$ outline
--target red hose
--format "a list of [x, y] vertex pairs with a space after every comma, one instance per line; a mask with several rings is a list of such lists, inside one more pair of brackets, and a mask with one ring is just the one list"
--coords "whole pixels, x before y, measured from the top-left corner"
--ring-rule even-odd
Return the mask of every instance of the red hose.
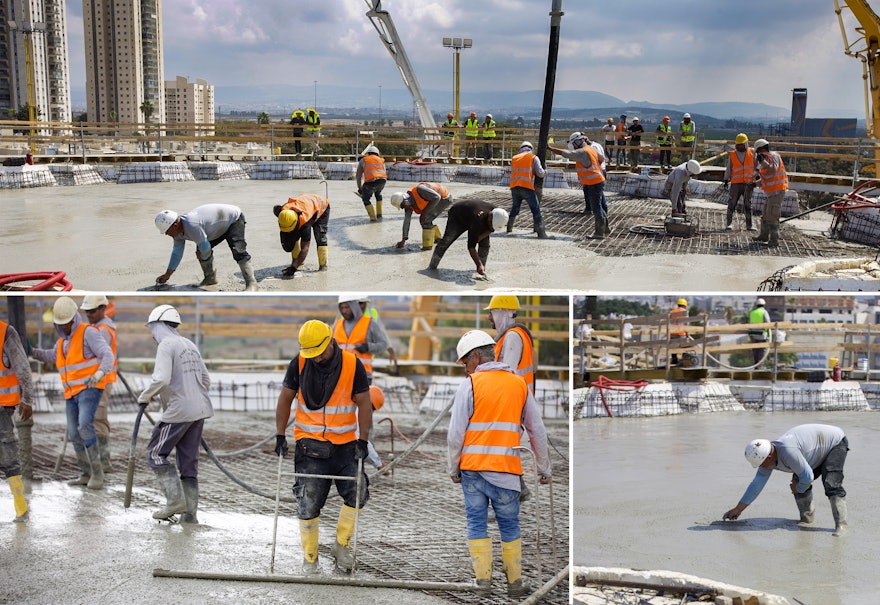
[[598, 390], [608, 417], [612, 417], [612, 413], [607, 403], [604, 392], [607, 389], [619, 391], [629, 391], [642, 388], [650, 384], [645, 380], [637, 380], [633, 381], [627, 380], [618, 380], [610, 379], [603, 375], [600, 375], [597, 380], [591, 383], [591, 386], [596, 387]]
[[45, 271], [41, 272], [32, 272], [8, 274], [0, 274], [0, 288], [7, 285], [22, 282], [38, 281], [38, 283], [29, 287], [23, 288], [22, 291], [45, 291], [47, 290], [68, 291], [72, 290], [72, 285], [66, 278], [66, 273], [62, 271]]

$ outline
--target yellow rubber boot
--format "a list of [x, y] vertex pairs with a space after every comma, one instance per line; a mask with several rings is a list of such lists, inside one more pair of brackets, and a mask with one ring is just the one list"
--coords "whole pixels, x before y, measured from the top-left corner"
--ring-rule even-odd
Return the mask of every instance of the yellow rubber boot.
[[351, 551], [350, 545], [354, 530], [356, 513], [356, 509], [343, 504], [339, 516], [336, 533], [336, 541], [331, 549], [331, 553], [335, 559], [337, 568], [346, 573], [350, 573], [354, 566], [354, 560]]
[[376, 215], [378, 220], [382, 220], [383, 216], [382, 214], [383, 204], [383, 200], [377, 200], [376, 203]]
[[432, 229], [433, 233], [435, 239], [439, 239], [442, 238], [442, 233], [439, 227], [435, 225], [434, 225]]
[[510, 542], [502, 542], [502, 561], [503, 569], [507, 577], [509, 597], [520, 597], [530, 594], [530, 588], [527, 582], [523, 581], [522, 576], [522, 547], [521, 538]]
[[482, 596], [488, 596], [491, 591], [492, 559], [492, 542], [491, 538], [483, 538], [485, 539], [469, 540], [468, 544], [475, 576], [477, 589], [476, 593]]
[[318, 572], [318, 565], [317, 561], [318, 557], [319, 525], [319, 516], [312, 519], [299, 521], [301, 542], [303, 550], [303, 572], [307, 574]]
[[28, 507], [24, 493], [24, 487], [21, 474], [8, 478], [8, 482], [13, 495], [15, 512], [16, 512], [16, 522], [24, 519], [28, 512]]
[[373, 205], [371, 204], [367, 204], [366, 206], [365, 204], [365, 209], [369, 216], [371, 222], [375, 222], [378, 220], [377, 217], [376, 211]]
[[434, 233], [433, 229], [422, 229], [422, 250], [429, 250], [433, 248], [435, 239]]
[[319, 271], [326, 270], [328, 262], [328, 246], [317, 246], [317, 252], [319, 267]]

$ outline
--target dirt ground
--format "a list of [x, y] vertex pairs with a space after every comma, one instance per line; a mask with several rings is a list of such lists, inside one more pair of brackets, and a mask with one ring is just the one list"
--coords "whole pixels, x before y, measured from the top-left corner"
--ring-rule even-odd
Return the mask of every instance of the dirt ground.
[[[736, 412], [635, 419], [588, 419], [573, 424], [573, 565], [623, 567], [674, 571], [781, 595], [804, 605], [867, 605], [877, 603], [876, 561], [880, 560], [880, 533], [872, 516], [880, 483], [874, 468], [877, 459], [873, 452], [880, 416], [874, 412], [761, 413]], [[757, 500], [734, 522], [721, 522], [722, 514], [736, 504], [755, 473], [742, 454], [745, 444], [754, 437], [776, 438], [789, 428], [802, 423], [829, 423], [843, 427], [848, 436], [851, 449], [845, 467], [850, 533], [844, 537], [832, 537], [834, 522], [820, 482], [814, 483], [815, 528], [798, 528], [796, 507], [788, 487], [790, 477], [776, 472]]]
[[[281, 249], [273, 206], [296, 194], [310, 192], [324, 194], [326, 185], [316, 180], [256, 181], [251, 180], [69, 186], [3, 190], [4, 236], [0, 242], [0, 273], [64, 270], [76, 289], [118, 292], [151, 289], [168, 264], [172, 242], [153, 227], [154, 214], [167, 207], [183, 213], [208, 202], [238, 204], [246, 214], [248, 247], [261, 291], [424, 291], [528, 289], [582, 291], [755, 290], [759, 282], [779, 269], [801, 261], [788, 257], [679, 254], [660, 254], [638, 257], [605, 257], [578, 247], [576, 238], [556, 233], [555, 239], [539, 241], [524, 229], [492, 236], [486, 281], [477, 277], [463, 237], [453, 244], [434, 273], [426, 270], [431, 253], [420, 249], [420, 228], [414, 219], [406, 249], [397, 251], [393, 246], [400, 239], [403, 214], [388, 203], [392, 191], [413, 187], [413, 183], [388, 182], [383, 222], [370, 223], [351, 181], [329, 181], [326, 186], [331, 203], [329, 269], [318, 273], [315, 251], [311, 250], [303, 270], [292, 280], [280, 280], [280, 271], [290, 263], [290, 256]], [[215, 259], [220, 291], [241, 291], [244, 283], [227, 247], [221, 243]], [[172, 289], [190, 289], [202, 279], [192, 244], [188, 244], [184, 259], [169, 283]], [[475, 196], [484, 191], [504, 192], [504, 188], [452, 183], [448, 185], [455, 197]]]

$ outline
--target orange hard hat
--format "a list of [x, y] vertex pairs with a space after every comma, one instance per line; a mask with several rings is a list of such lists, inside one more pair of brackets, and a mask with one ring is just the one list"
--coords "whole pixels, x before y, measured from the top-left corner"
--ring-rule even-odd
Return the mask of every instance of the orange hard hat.
[[372, 405], [374, 410], [378, 411], [384, 405], [385, 401], [385, 397], [383, 391], [379, 387], [375, 385], [371, 385], [369, 389], [370, 396]]

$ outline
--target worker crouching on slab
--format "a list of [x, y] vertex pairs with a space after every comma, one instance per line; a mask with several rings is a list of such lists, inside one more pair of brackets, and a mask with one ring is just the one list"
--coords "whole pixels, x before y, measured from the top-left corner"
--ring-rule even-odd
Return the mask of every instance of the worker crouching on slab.
[[13, 496], [13, 504], [16, 515], [14, 522], [21, 523], [28, 519], [28, 506], [26, 501], [17, 441], [14, 430], [13, 416], [18, 410], [23, 422], [32, 418], [33, 384], [31, 371], [26, 354], [16, 330], [7, 323], [0, 321], [0, 469], [8, 483]]
[[319, 271], [326, 270], [328, 259], [328, 240], [327, 236], [330, 212], [329, 199], [315, 194], [301, 194], [296, 197], [290, 197], [285, 204], [273, 206], [273, 211], [278, 220], [281, 244], [284, 251], [291, 253], [291, 265], [282, 271], [282, 278], [293, 278], [304, 262], [309, 251], [312, 232], [316, 240]]
[[[178, 333], [181, 318], [174, 306], [163, 304], [153, 309], [146, 324], [158, 345], [154, 369], [151, 382], [138, 398], [138, 403], [144, 407], [155, 397], [159, 398], [163, 409], [162, 418], [154, 426], [146, 452], [146, 458], [166, 498], [166, 506], [153, 514], [153, 519], [170, 520], [174, 515], [182, 513], [181, 523], [198, 523], [197, 512], [199, 494], [198, 477], [199, 450], [205, 419], [213, 417], [213, 409], [208, 393], [210, 377], [196, 345]], [[178, 469], [174, 468], [167, 457], [174, 449]]]
[[440, 236], [440, 229], [433, 222], [452, 206], [453, 198], [447, 187], [439, 183], [422, 182], [409, 190], [392, 193], [391, 202], [396, 209], [403, 209], [405, 213], [402, 229], [402, 238], [396, 245], [396, 249], [403, 249], [408, 238], [412, 213], [418, 214], [422, 232], [422, 250], [429, 250], [433, 248], [436, 238]]
[[488, 333], [478, 330], [471, 330], [462, 336], [457, 346], [458, 363], [464, 365], [468, 377], [456, 391], [448, 433], [448, 462], [450, 478], [462, 487], [467, 518], [468, 540], [478, 593], [487, 597], [491, 591], [492, 561], [492, 541], [488, 534], [488, 507], [491, 502], [501, 536], [502, 546], [502, 566], [507, 579], [508, 597], [520, 597], [530, 593], [530, 586], [522, 577], [522, 549], [519, 519], [522, 464], [515, 448], [520, 445], [522, 429], [524, 425], [534, 452], [541, 484], [549, 483], [551, 471], [547, 437], [538, 407], [524, 379], [516, 375], [507, 364], [495, 361], [495, 341]]
[[295, 448], [294, 461], [296, 474], [347, 477], [352, 479], [331, 479], [308, 476], [298, 476], [293, 486], [300, 526], [300, 536], [304, 554], [303, 574], [318, 573], [319, 517], [333, 483], [343, 500], [336, 529], [336, 539], [331, 550], [337, 569], [350, 574], [355, 562], [351, 547], [359, 507], [363, 507], [369, 497], [368, 480], [363, 471], [363, 459], [367, 457], [372, 411], [369, 380], [363, 364], [352, 352], [342, 350], [333, 339], [330, 325], [317, 320], [309, 320], [302, 325], [298, 336], [300, 351], [287, 368], [276, 410], [276, 454], [283, 457], [289, 451], [285, 433], [292, 405], [296, 401], [294, 429]]
[[491, 203], [480, 200], [466, 200], [452, 205], [448, 213], [446, 228], [442, 238], [435, 248], [428, 269], [437, 270], [440, 261], [451, 244], [464, 233], [468, 234], [467, 248], [470, 255], [475, 264], [477, 273], [482, 276], [486, 276], [485, 265], [487, 261], [490, 248], [490, 237], [491, 233], [505, 228], [509, 218], [508, 212], [502, 208], [497, 208]]
[[[385, 161], [380, 155], [379, 149], [372, 144], [365, 148], [358, 163], [356, 171], [356, 180], [358, 191], [371, 222], [375, 222], [382, 219], [382, 205], [383, 199], [382, 192], [385, 186], [387, 178], [385, 167]], [[370, 201], [375, 195], [376, 203], [375, 208]]]
[[758, 497], [774, 469], [792, 473], [790, 485], [800, 516], [799, 525], [811, 526], [814, 520], [815, 510], [812, 503], [812, 483], [817, 475], [821, 476], [826, 495], [829, 499], [835, 524], [834, 536], [843, 535], [847, 529], [846, 492], [842, 485], [844, 463], [849, 450], [847, 437], [840, 427], [822, 424], [804, 424], [792, 428], [776, 440], [755, 439], [746, 446], [744, 454], [747, 460], [757, 469], [757, 473], [736, 507], [724, 513], [723, 518], [734, 520]]

